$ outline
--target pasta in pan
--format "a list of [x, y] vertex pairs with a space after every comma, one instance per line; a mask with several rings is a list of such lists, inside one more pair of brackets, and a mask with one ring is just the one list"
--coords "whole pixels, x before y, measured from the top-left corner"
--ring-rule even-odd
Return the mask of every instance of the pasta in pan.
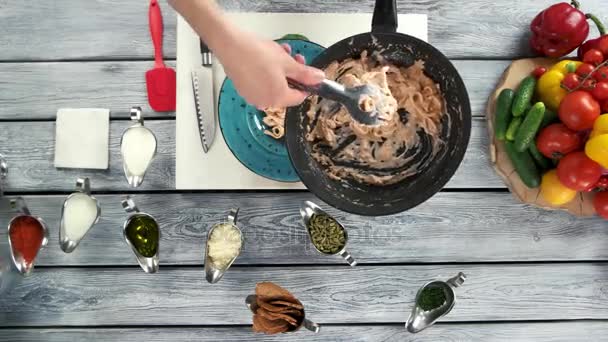
[[350, 87], [366, 84], [374, 85], [380, 88], [384, 98], [380, 99], [384, 105], [382, 109], [378, 108], [383, 118], [379, 125], [369, 126], [354, 121], [346, 109], [336, 103], [313, 96], [310, 107], [307, 113], [309, 120], [306, 137], [311, 146], [312, 157], [324, 167], [329, 177], [337, 180], [348, 179], [371, 185], [387, 185], [396, 183], [416, 174], [429, 165], [444, 143], [440, 138], [444, 113], [444, 99], [437, 84], [424, 74], [424, 63], [419, 61], [407, 68], [396, 66], [386, 62], [377, 54], [370, 56], [365, 51], [359, 59], [350, 59], [340, 62], [334, 62], [325, 69], [326, 77]]

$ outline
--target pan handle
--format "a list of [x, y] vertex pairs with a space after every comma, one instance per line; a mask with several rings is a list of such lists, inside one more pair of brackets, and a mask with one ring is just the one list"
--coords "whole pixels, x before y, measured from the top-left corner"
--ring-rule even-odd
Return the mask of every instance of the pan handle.
[[396, 32], [398, 25], [398, 21], [396, 0], [376, 0], [375, 5], [372, 22], [372, 32], [381, 32], [392, 33]]

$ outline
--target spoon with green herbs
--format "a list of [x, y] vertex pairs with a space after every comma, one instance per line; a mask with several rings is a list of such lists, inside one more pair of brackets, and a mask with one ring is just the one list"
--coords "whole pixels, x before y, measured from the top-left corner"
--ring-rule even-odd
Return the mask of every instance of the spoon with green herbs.
[[405, 325], [407, 330], [412, 333], [417, 333], [425, 329], [434, 324], [437, 320], [446, 315], [451, 311], [455, 303], [455, 294], [454, 289], [463, 284], [466, 277], [461, 271], [458, 275], [446, 281], [433, 281], [426, 284], [421, 287], [416, 296], [416, 301], [412, 312]]

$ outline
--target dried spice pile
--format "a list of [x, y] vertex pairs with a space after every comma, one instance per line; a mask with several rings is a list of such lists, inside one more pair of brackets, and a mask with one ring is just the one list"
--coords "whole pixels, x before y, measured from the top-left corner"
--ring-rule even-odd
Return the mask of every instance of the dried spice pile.
[[334, 254], [343, 249], [346, 243], [346, 236], [344, 228], [334, 219], [325, 214], [314, 214], [311, 218], [308, 227], [312, 241], [316, 248], [323, 253], [330, 254]]
[[300, 301], [293, 296], [290, 292], [271, 282], [263, 282], [256, 285], [257, 306], [253, 318], [253, 331], [269, 334], [285, 333], [296, 330], [302, 323], [304, 316], [304, 308]]

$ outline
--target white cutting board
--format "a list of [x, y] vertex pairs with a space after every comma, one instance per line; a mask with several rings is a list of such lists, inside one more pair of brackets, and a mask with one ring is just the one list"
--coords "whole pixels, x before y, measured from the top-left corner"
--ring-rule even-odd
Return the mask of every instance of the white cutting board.
[[[176, 132], [176, 189], [205, 190], [276, 189], [305, 189], [302, 183], [286, 183], [269, 180], [254, 173], [241, 164], [231, 152], [225, 142], [217, 123], [215, 140], [209, 152], [205, 154], [201, 146], [196, 117], [192, 89], [190, 71], [201, 64], [201, 57], [199, 48], [198, 37], [183, 18], [178, 15], [177, 34], [177, 83]], [[366, 13], [338, 14], [332, 13], [228, 13], [232, 20], [244, 29], [254, 32], [266, 38], [277, 39], [288, 33], [302, 34], [314, 42], [327, 47], [349, 36], [370, 31], [372, 18], [372, 14]], [[399, 31], [427, 41], [427, 16], [418, 14], [399, 14]], [[214, 60], [216, 115], [217, 119], [217, 101], [220, 88], [225, 77], [223, 70], [218, 61]]]

